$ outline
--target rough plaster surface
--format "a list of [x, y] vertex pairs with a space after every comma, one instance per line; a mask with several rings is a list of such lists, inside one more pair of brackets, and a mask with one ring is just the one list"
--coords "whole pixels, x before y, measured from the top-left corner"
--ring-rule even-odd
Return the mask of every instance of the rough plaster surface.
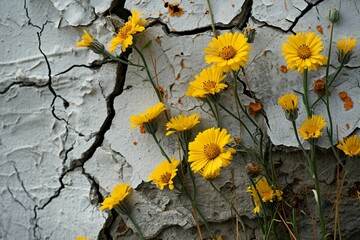
[[[139, 47], [152, 40], [151, 47], [144, 50], [145, 57], [149, 59], [151, 72], [165, 92], [165, 101], [172, 115], [197, 113], [201, 114], [202, 122], [196, 129], [200, 131], [214, 125], [207, 106], [185, 96], [188, 84], [205, 66], [203, 49], [212, 38], [210, 15], [206, 1], [180, 1], [180, 7], [184, 9], [183, 15], [176, 17], [170, 16], [162, 1], [89, 1], [26, 0], [5, 2], [0, 11], [0, 48], [2, 59], [0, 63], [0, 160], [0, 203], [1, 210], [0, 239], [74, 239], [78, 234], [94, 239], [137, 239], [130, 220], [113, 212], [103, 213], [98, 208], [100, 203], [118, 182], [130, 183], [136, 189], [131, 199], [134, 204], [134, 216], [148, 239], [198, 239], [189, 202], [174, 192], [160, 191], [147, 181], [149, 174], [164, 159], [154, 145], [150, 136], [129, 128], [128, 117], [158, 102], [144, 71], [135, 67], [125, 68], [86, 49], [75, 48], [74, 43], [79, 40], [83, 29], [91, 30], [101, 42], [108, 43], [114, 34], [108, 19], [117, 13], [137, 9], [149, 20], [149, 27], [137, 37]], [[280, 185], [290, 197], [286, 199], [290, 205], [308, 209], [304, 195], [309, 194], [312, 184], [302, 162], [301, 155], [293, 149], [298, 146], [291, 127], [276, 102], [284, 92], [301, 89], [301, 76], [293, 72], [282, 73], [279, 68], [286, 63], [281, 54], [281, 45], [292, 32], [312, 30], [323, 36], [326, 53], [329, 40], [329, 31], [327, 17], [329, 7], [339, 5], [336, 0], [322, 1], [284, 0], [270, 1], [262, 0], [230, 1], [211, 1], [215, 24], [221, 32], [239, 30], [247, 23], [257, 29], [256, 39], [247, 68], [249, 79], [248, 87], [263, 104], [270, 128], [266, 124], [262, 116], [257, 117], [274, 147], [274, 160], [278, 166]], [[352, 60], [332, 89], [331, 106], [339, 139], [359, 129], [360, 61], [358, 57]], [[237, 204], [252, 235], [260, 236], [252, 212], [250, 197], [244, 192], [248, 184], [244, 164], [252, 159], [242, 155], [236, 157], [230, 168], [224, 170], [215, 183], [225, 195], [232, 196], [236, 193]], [[199, 192], [198, 204], [206, 213], [217, 234], [223, 235], [225, 239], [234, 239], [234, 222], [231, 211], [208, 184], [197, 177]], [[350, 189], [358, 184], [360, 170], [354, 159], [349, 162], [348, 180], [343, 190], [341, 210], [344, 239], [354, 239], [360, 232], [358, 224], [358, 200], [351, 198]], [[327, 151], [328, 143], [321, 139], [319, 143], [324, 153], [319, 162], [321, 184], [324, 189], [325, 209], [329, 213], [334, 201], [336, 164]], [[342, 2], [341, 18], [335, 29], [334, 40], [347, 36], [359, 38], [359, 33], [352, 28], [360, 22], [359, 3], [355, 0]], [[164, 137], [165, 127], [159, 127], [159, 135], [169, 156], [179, 156], [175, 136]], [[221, 112], [222, 120], [234, 137], [242, 136], [245, 144], [251, 146], [249, 136], [241, 134], [237, 126], [225, 112]], [[338, 94], [341, 90], [348, 92], [354, 103], [353, 109], [345, 112]], [[311, 235], [311, 223], [306, 209], [302, 217], [301, 233], [304, 237]], [[323, 67], [319, 72], [310, 74], [310, 83], [324, 76]], [[315, 112], [325, 114], [324, 106], [319, 103]], [[232, 102], [231, 96], [223, 94], [220, 101]], [[247, 104], [253, 100], [242, 93], [242, 101]], [[128, 57], [135, 62], [139, 62], [139, 56], [134, 53]], [[301, 105], [299, 119], [305, 119], [304, 110]], [[317, 26], [322, 26], [323, 34], [318, 32]], [[334, 59], [331, 73], [338, 62]], [[161, 124], [165, 124], [167, 119], [161, 118]], [[354, 52], [360, 53], [358, 45]], [[119, 83], [126, 79], [124, 86]], [[316, 98], [312, 92], [310, 99]]]

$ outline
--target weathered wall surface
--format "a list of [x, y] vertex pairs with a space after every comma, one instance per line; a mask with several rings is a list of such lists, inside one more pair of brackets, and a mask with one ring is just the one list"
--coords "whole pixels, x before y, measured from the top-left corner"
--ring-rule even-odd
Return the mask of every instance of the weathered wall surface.
[[[4, 2], [0, 10], [0, 49], [2, 57], [0, 63], [0, 183], [0, 239], [74, 239], [78, 234], [94, 239], [138, 239], [133, 233], [131, 222], [113, 212], [100, 212], [99, 206], [104, 197], [120, 182], [130, 183], [136, 190], [131, 198], [135, 205], [134, 216], [148, 239], [197, 239], [195, 223], [187, 201], [173, 192], [158, 190], [146, 180], [154, 168], [164, 159], [154, 145], [150, 136], [129, 128], [128, 117], [158, 102], [144, 71], [135, 67], [118, 64], [95, 54], [87, 49], [74, 47], [79, 40], [83, 29], [91, 30], [101, 42], [108, 43], [114, 34], [110, 18], [115, 15], [126, 20], [132, 8], [139, 10], [150, 23], [146, 30], [140, 34], [137, 44], [142, 45], [152, 39], [152, 46], [144, 52], [147, 59], [152, 59], [151, 71], [167, 95], [166, 103], [173, 116], [179, 113], [199, 113], [203, 120], [198, 130], [206, 129], [214, 123], [206, 107], [198, 101], [184, 96], [189, 84], [205, 65], [203, 50], [212, 37], [210, 18], [206, 1], [179, 1], [185, 13], [179, 17], [170, 16], [162, 1], [147, 0], [128, 1], [21, 0]], [[302, 163], [301, 155], [295, 148], [297, 144], [291, 125], [284, 117], [283, 112], [276, 102], [284, 92], [302, 89], [300, 75], [293, 72], [282, 73], [279, 67], [286, 64], [281, 54], [281, 45], [291, 33], [312, 30], [321, 36], [327, 52], [329, 32], [327, 16], [329, 8], [340, 3], [336, 0], [240, 0], [216, 1], [211, 1], [215, 23], [219, 32], [238, 31], [248, 24], [256, 28], [257, 33], [247, 70], [249, 87], [263, 104], [270, 128], [268, 128], [263, 117], [258, 117], [272, 144], [273, 157], [279, 170], [281, 186], [288, 204], [304, 210], [300, 228], [305, 239], [311, 235], [311, 222], [307, 210], [313, 202], [305, 197], [312, 184], [309, 176]], [[360, 49], [357, 45], [354, 58], [346, 68], [332, 90], [331, 104], [339, 139], [360, 128]], [[226, 168], [216, 183], [223, 193], [233, 196], [236, 192], [238, 206], [251, 233], [258, 236], [250, 198], [245, 191], [248, 183], [244, 165], [251, 160], [244, 156], [237, 156], [230, 168]], [[206, 211], [208, 220], [225, 239], [234, 239], [232, 214], [226, 203], [212, 189], [207, 183], [198, 178], [200, 196], [198, 200], [199, 206]], [[359, 188], [360, 170], [357, 158], [347, 163], [351, 166], [342, 195], [341, 216], [344, 239], [356, 239], [360, 232], [359, 221], [360, 202], [353, 198], [351, 192]], [[324, 153], [319, 163], [320, 180], [324, 190], [325, 208], [331, 226], [333, 215], [331, 210], [335, 197], [335, 160], [328, 156], [328, 142], [319, 140]], [[341, 18], [336, 27], [334, 39], [350, 36], [359, 39], [360, 3], [356, 0], [344, 0], [341, 6]], [[177, 155], [178, 149], [175, 137], [163, 138], [162, 142], [170, 155]], [[352, 98], [355, 106], [346, 112], [338, 94], [345, 90]], [[238, 128], [223, 111], [223, 120], [235, 137], [239, 137]], [[310, 75], [311, 82], [324, 76], [324, 69]], [[246, 105], [253, 99], [244, 94], [240, 96]], [[138, 54], [130, 54], [129, 58], [134, 62], [140, 61]], [[319, 104], [316, 111], [325, 115], [324, 105]], [[305, 119], [305, 111], [301, 106], [299, 119]], [[163, 135], [166, 131], [162, 126], [159, 130]], [[319, 32], [318, 26], [322, 27], [323, 33]], [[223, 101], [232, 101], [224, 96]], [[243, 141], [248, 141], [246, 134]]]

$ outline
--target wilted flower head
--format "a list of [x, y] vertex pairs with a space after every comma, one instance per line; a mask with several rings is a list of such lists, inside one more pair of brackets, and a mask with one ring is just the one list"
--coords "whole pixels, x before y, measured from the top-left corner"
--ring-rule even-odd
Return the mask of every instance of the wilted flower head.
[[104, 200], [101, 207], [100, 206], [100, 210], [104, 210], [108, 209], [110, 210], [116, 207], [116, 209], [120, 210], [120, 212], [124, 214], [128, 214], [130, 210], [129, 207], [125, 201], [126, 197], [131, 193], [132, 187], [127, 184], [123, 183], [120, 183], [120, 184], [116, 186], [113, 188], [113, 192], [106, 198]]
[[139, 127], [144, 126], [146, 129], [148, 133], [152, 134], [156, 132], [157, 130], [157, 124], [155, 120], [155, 118], [157, 118], [159, 114], [166, 110], [165, 105], [161, 102], [151, 107], [153, 108], [146, 108], [146, 112], [144, 113], [140, 113], [137, 115], [130, 116], [130, 124], [132, 124], [131, 129], [133, 129], [139, 126]]
[[176, 175], [178, 170], [177, 167], [179, 165], [180, 161], [172, 157], [171, 162], [171, 163], [167, 160], [163, 161], [150, 175], [149, 180], [154, 182], [159, 189], [163, 190], [166, 185], [169, 189], [173, 191], [174, 187], [173, 179]]
[[247, 42], [249, 43], [253, 43], [255, 39], [256, 31], [255, 29], [249, 26], [245, 28], [244, 27], [243, 32], [244, 36], [248, 39]]
[[326, 124], [325, 120], [323, 119], [322, 115], [312, 115], [312, 117], [311, 118], [307, 117], [306, 121], [302, 124], [298, 130], [302, 138], [306, 140], [320, 137], [321, 135], [322, 137], [322, 128], [324, 128]]
[[325, 83], [323, 79], [319, 79], [315, 81], [314, 84], [314, 92], [318, 95], [320, 96], [324, 94], [326, 90], [326, 88]]
[[357, 134], [354, 135], [349, 137], [344, 139], [345, 140], [340, 140], [338, 145], [336, 146], [340, 149], [347, 155], [351, 157], [354, 156], [356, 156], [360, 154], [360, 140]]
[[218, 93], [227, 87], [227, 85], [226, 84], [221, 82], [226, 78], [226, 75], [213, 66], [213, 67], [206, 68], [201, 71], [200, 74], [195, 76], [195, 80], [194, 81], [189, 83], [189, 88], [187, 92], [186, 91], [186, 96], [196, 97], [203, 98], [209, 95], [214, 95]]
[[182, 132], [191, 130], [191, 129], [199, 123], [200, 123], [200, 116], [196, 113], [189, 116], [184, 115], [180, 115], [176, 117], [170, 119], [170, 120], [166, 125], [166, 129], [167, 131], [166, 136], [168, 136], [176, 132]]
[[82, 37], [82, 41], [76, 42], [76, 46], [81, 47], [85, 47], [89, 48], [96, 53], [99, 54], [103, 53], [105, 49], [104, 45], [99, 42], [94, 36], [90, 36], [86, 30], [83, 30], [84, 34]]
[[252, 48], [250, 44], [247, 42], [247, 38], [243, 34], [226, 32], [225, 34], [212, 39], [212, 41], [208, 44], [209, 48], [205, 48], [204, 52], [206, 53], [205, 59], [208, 64], [214, 63], [215, 67], [224, 72], [228, 72], [232, 70], [238, 70], [242, 67], [245, 67], [246, 63], [249, 58], [249, 52]]
[[287, 38], [287, 43], [283, 43], [282, 48], [282, 54], [285, 58], [286, 62], [288, 66], [292, 71], [296, 69], [302, 74], [306, 68], [309, 71], [317, 70], [318, 66], [324, 65], [327, 61], [327, 57], [320, 54], [320, 53], [324, 48], [322, 44], [321, 38], [313, 32], [308, 33], [302, 32], [291, 36]]
[[198, 172], [206, 179], [212, 179], [216, 177], [220, 174], [220, 169], [229, 165], [233, 157], [232, 155], [236, 152], [235, 149], [230, 148], [225, 150], [225, 146], [229, 143], [233, 141], [228, 133], [226, 129], [215, 128], [211, 128], [199, 133], [196, 137], [194, 141], [189, 143], [189, 156], [188, 160], [191, 164], [190, 166], [193, 171], [197, 173]]
[[354, 47], [355, 49], [356, 44], [356, 40], [357, 39], [348, 37], [347, 39], [343, 38], [342, 38], [338, 41], [336, 45], [338, 50], [337, 54], [339, 63], [344, 64], [348, 64], [351, 59], [353, 52]]
[[111, 52], [115, 50], [120, 43], [122, 52], [125, 52], [128, 47], [133, 44], [133, 35], [137, 33], [137, 32], [141, 32], [145, 30], [144, 26], [146, 22], [146, 20], [141, 19], [141, 14], [139, 13], [135, 10], [133, 10], [131, 15], [129, 19], [124, 25], [124, 26], [120, 28], [116, 36], [111, 40], [110, 51]]
[[252, 178], [255, 178], [259, 176], [261, 168], [259, 164], [255, 163], [251, 163], [253, 162], [246, 164], [246, 171], [248, 175]]
[[285, 114], [286, 118], [290, 121], [293, 121], [297, 119], [298, 113], [298, 100], [297, 96], [292, 93], [287, 93], [280, 97], [278, 100], [279, 105], [282, 107], [285, 112]]
[[249, 113], [254, 116], [263, 109], [263, 108], [261, 103], [256, 101], [257, 102], [251, 102], [248, 107]]

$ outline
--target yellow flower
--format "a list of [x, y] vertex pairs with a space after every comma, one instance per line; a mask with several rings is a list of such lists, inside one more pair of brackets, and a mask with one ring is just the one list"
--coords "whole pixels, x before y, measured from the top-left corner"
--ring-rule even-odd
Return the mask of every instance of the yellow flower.
[[285, 58], [286, 62], [288, 66], [292, 71], [296, 69], [302, 74], [306, 68], [310, 71], [317, 70], [318, 66], [324, 65], [327, 61], [327, 57], [320, 54], [320, 53], [324, 48], [322, 44], [321, 38], [313, 32], [308, 33], [302, 32], [291, 36], [287, 39], [287, 43], [283, 43], [282, 48], [282, 54]]
[[144, 31], [145, 29], [144, 24], [145, 26], [146, 20], [141, 20], [141, 14], [139, 13], [135, 10], [132, 11], [132, 16], [130, 16], [129, 20], [125, 23], [123, 27], [121, 27], [116, 37], [111, 40], [110, 51], [111, 52], [115, 50], [120, 43], [121, 45], [122, 52], [125, 52], [128, 47], [129, 46], [133, 44], [133, 36], [135, 33]]
[[76, 46], [81, 47], [90, 47], [91, 43], [92, 45], [93, 39], [89, 34], [88, 34], [86, 30], [83, 30], [84, 34], [82, 37], [82, 41], [76, 42]]
[[211, 94], [213, 95], [219, 92], [227, 87], [228, 86], [220, 81], [223, 81], [226, 77], [227, 76], [214, 67], [209, 67], [211, 68], [206, 68], [201, 71], [200, 74], [195, 76], [195, 80], [188, 85], [190, 85], [188, 91], [186, 92], [186, 96], [196, 97], [200, 97], [201, 98], [206, 97], [206, 95]]
[[151, 107], [153, 108], [146, 108], [146, 112], [144, 113], [139, 113], [138, 115], [130, 116], [130, 124], [132, 124], [131, 129], [133, 129], [139, 126], [141, 126], [145, 125], [146, 128], [147, 123], [151, 123], [159, 114], [166, 110], [166, 109], [163, 103], [161, 102]]
[[268, 202], [272, 202], [275, 197], [279, 200], [283, 199], [282, 198], [282, 191], [280, 190], [276, 190], [272, 189], [267, 180], [264, 176], [263, 178], [262, 178], [256, 182], [255, 186], [252, 185], [247, 188], [247, 192], [249, 192], [253, 198], [254, 203], [255, 207], [253, 210], [254, 213], [259, 213], [260, 211], [262, 201], [263, 203]]
[[225, 149], [225, 145], [233, 141], [228, 133], [226, 129], [219, 130], [221, 128], [211, 128], [199, 133], [196, 137], [194, 141], [189, 143], [189, 156], [188, 160], [191, 164], [191, 169], [195, 172], [199, 172], [205, 179], [214, 178], [220, 174], [220, 169], [229, 165], [232, 159], [232, 155], [236, 152], [233, 148]]
[[297, 96], [292, 93], [287, 93], [280, 97], [278, 100], [279, 105], [285, 110], [283, 111], [292, 112], [293, 112], [297, 110], [298, 103], [298, 99]]
[[163, 190], [166, 185], [168, 185], [169, 189], [173, 191], [174, 187], [173, 179], [176, 175], [178, 170], [177, 167], [179, 165], [180, 161], [174, 158], [172, 158], [170, 163], [166, 160], [161, 163], [150, 175], [149, 179], [147, 180], [153, 181], [156, 185], [156, 186], [162, 190]]
[[76, 240], [90, 240], [90, 239], [85, 237], [79, 236], [78, 237], [77, 235]]
[[322, 116], [320, 115], [312, 115], [311, 119], [307, 117], [306, 121], [301, 125], [299, 129], [298, 129], [300, 134], [303, 139], [307, 140], [311, 138], [317, 138], [323, 135], [321, 131], [324, 126], [325, 128], [326, 123]]
[[356, 44], [356, 40], [357, 39], [348, 37], [347, 39], [343, 38], [342, 38], [338, 41], [336, 45], [338, 49], [338, 61], [343, 64], [347, 64], [350, 60], [353, 53], [353, 49], [355, 48]]
[[[87, 47], [89, 48], [96, 53], [99, 54], [103, 53], [105, 49], [104, 45], [102, 44], [96, 39], [94, 37], [89, 35], [86, 30], [82, 30], [84, 31], [84, 35], [82, 37], [82, 41], [76, 42], [76, 46], [81, 47]], [[92, 33], [90, 34], [92, 35]]]
[[338, 145], [336, 146], [340, 149], [347, 155], [352, 157], [360, 154], [360, 140], [358, 136], [359, 135], [354, 135], [342, 140], [340, 140]]
[[168, 136], [176, 132], [178, 132], [187, 131], [191, 129], [199, 123], [201, 122], [199, 120], [200, 116], [196, 113], [189, 116], [181, 115], [177, 116], [179, 117], [171, 118], [170, 120], [166, 125], [166, 129], [167, 131], [166, 136]]
[[124, 183], [120, 183], [120, 184], [114, 187], [112, 192], [109, 197], [105, 198], [100, 209], [101, 210], [109, 209], [110, 210], [116, 206], [120, 205], [124, 200], [130, 193], [132, 189], [131, 186], [128, 185]]
[[243, 34], [235, 33], [230, 33], [228, 32], [223, 35], [218, 36], [218, 38], [213, 38], [212, 41], [208, 44], [209, 48], [205, 48], [204, 52], [206, 53], [205, 59], [208, 64], [215, 63], [215, 66], [220, 70], [224, 72], [228, 72], [232, 70], [238, 70], [242, 67], [245, 67], [246, 63], [249, 58], [249, 52], [252, 48], [250, 44], [246, 41], [248, 40]]

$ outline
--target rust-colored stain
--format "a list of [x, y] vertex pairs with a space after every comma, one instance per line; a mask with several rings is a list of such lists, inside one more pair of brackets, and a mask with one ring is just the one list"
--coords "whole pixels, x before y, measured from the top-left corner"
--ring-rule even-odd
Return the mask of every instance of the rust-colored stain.
[[323, 30], [322, 26], [318, 25], [316, 28], [319, 33], [323, 34]]
[[185, 68], [184, 60], [183, 59], [180, 61], [180, 65], [182, 69]]
[[137, 146], [136, 145], [138, 144], [137, 141], [133, 141], [133, 145]]
[[146, 134], [146, 129], [144, 125], [141, 125], [139, 129], [140, 133], [144, 134], [145, 132]]
[[288, 70], [286, 66], [282, 65], [281, 67], [280, 65], [280, 71], [284, 73], [286, 73]]
[[347, 122], [345, 126], [347, 130], [348, 128], [349, 130], [350, 126]]
[[254, 116], [263, 109], [262, 104], [259, 102], [251, 102], [248, 107], [249, 111], [250, 114]]
[[346, 111], [352, 109], [353, 107], [353, 103], [351, 97], [349, 96], [348, 95], [345, 91], [341, 91], [343, 92], [339, 92], [339, 96], [344, 103], [344, 108]]
[[175, 78], [176, 80], [180, 79], [181, 75], [180, 77], [180, 73], [178, 74], [177, 74]]
[[324, 94], [326, 89], [324, 80], [323, 79], [319, 79], [315, 81], [314, 84], [314, 91], [317, 95], [321, 95]]
[[176, 2], [173, 3], [165, 2], [164, 7], [168, 8], [168, 13], [169, 11], [170, 16], [174, 17], [178, 17], [182, 15], [184, 12], [183, 8], [180, 8], [179, 6], [180, 4]]
[[182, 105], [182, 99], [181, 96], [178, 100], [178, 103]]

